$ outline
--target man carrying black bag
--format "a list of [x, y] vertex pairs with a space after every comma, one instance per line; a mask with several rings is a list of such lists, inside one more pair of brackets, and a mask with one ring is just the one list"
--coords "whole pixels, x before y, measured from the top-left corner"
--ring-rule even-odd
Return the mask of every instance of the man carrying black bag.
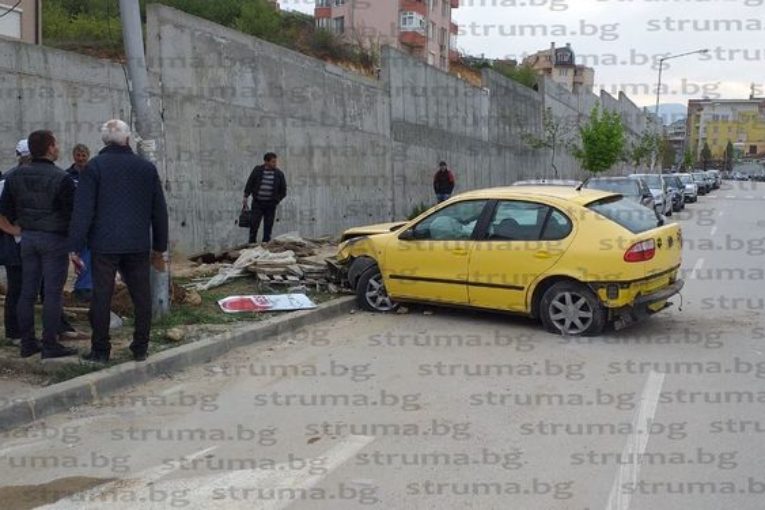
[[269, 151], [264, 157], [264, 164], [253, 169], [246, 183], [242, 205], [245, 210], [248, 205], [248, 198], [252, 196], [251, 218], [249, 240], [251, 244], [257, 243], [257, 233], [262, 219], [264, 223], [263, 243], [270, 241], [278, 204], [284, 199], [287, 193], [286, 179], [282, 171], [277, 168], [277, 155]]

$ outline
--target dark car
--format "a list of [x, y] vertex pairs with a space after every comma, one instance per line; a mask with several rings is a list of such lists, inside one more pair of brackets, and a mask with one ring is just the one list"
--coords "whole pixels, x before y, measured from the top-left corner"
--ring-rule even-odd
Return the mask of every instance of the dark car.
[[685, 186], [676, 175], [663, 174], [662, 177], [670, 193], [673, 211], [677, 212], [685, 208]]
[[625, 177], [601, 177], [588, 180], [584, 187], [594, 189], [618, 193], [633, 201], [654, 210], [655, 206], [653, 196], [650, 190], [643, 180]]

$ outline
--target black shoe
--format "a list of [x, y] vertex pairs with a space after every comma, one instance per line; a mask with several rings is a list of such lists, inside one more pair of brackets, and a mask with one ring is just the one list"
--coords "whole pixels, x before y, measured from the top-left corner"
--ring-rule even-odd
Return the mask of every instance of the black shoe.
[[109, 355], [107, 354], [100, 353], [92, 351], [87, 354], [82, 356], [81, 359], [84, 361], [92, 363], [107, 364], [109, 361]]
[[89, 289], [77, 289], [73, 291], [73, 295], [78, 301], [86, 303], [90, 302], [92, 298], [92, 291]]
[[134, 353], [133, 356], [134, 361], [138, 362], [142, 362], [147, 360], [149, 354], [145, 353]]
[[21, 346], [20, 355], [23, 358], [28, 358], [36, 354], [41, 352], [42, 348], [39, 342], [35, 341], [34, 343], [24, 344]]
[[43, 346], [42, 353], [42, 359], [50, 359], [74, 356], [77, 354], [77, 350], [70, 348], [64, 346], [59, 343], [55, 343], [49, 346]]

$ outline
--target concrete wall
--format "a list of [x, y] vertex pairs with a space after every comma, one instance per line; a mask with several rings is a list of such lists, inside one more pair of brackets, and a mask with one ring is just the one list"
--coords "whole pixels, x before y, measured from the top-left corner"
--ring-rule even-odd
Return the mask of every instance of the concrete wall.
[[0, 44], [0, 100], [2, 114], [0, 120], [0, 170], [5, 171], [16, 163], [14, 149], [17, 141], [37, 129], [51, 129], [57, 134], [62, 151], [59, 163], [63, 167], [71, 165], [71, 148], [77, 143], [85, 143], [95, 152], [101, 147], [100, 128], [102, 123], [114, 117], [130, 118], [130, 106], [124, 73], [121, 66], [104, 60], [100, 60], [73, 53], [18, 42], [3, 40]]
[[[188, 252], [246, 243], [247, 232], [236, 225], [245, 179], [267, 150], [277, 152], [288, 180], [289, 194], [279, 209], [275, 233], [298, 230], [303, 236], [335, 235], [347, 227], [405, 217], [418, 203], [433, 203], [432, 176], [439, 160], [446, 160], [457, 175], [457, 191], [509, 184], [521, 178], [552, 177], [548, 151], [530, 149], [523, 141], [524, 133], [540, 133], [544, 107], [574, 122], [584, 120], [593, 106], [603, 100], [626, 116], [636, 109], [627, 98], [598, 97], [592, 94], [572, 94], [548, 80], [538, 93], [487, 69], [479, 88], [389, 47], [383, 49], [380, 80], [371, 79], [154, 3], [148, 9], [147, 54], [155, 108], [162, 112], [159, 165], [170, 208], [172, 241], [177, 249]], [[61, 165], [68, 167], [70, 146], [81, 141], [98, 150], [100, 124], [111, 117], [131, 118], [123, 68], [116, 64], [43, 47], [0, 41], [0, 101], [4, 115], [0, 119], [0, 165], [13, 166], [15, 142], [37, 128], [54, 129], [64, 149]], [[564, 179], [583, 175], [572, 156], [561, 152], [556, 161]]]

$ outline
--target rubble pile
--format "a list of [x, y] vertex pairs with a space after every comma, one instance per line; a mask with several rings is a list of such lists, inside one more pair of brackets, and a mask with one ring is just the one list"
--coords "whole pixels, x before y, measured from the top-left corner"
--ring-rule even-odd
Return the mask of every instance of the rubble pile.
[[211, 278], [195, 278], [188, 287], [201, 291], [217, 287], [232, 279], [254, 275], [260, 283], [266, 286], [299, 286], [312, 287], [319, 290], [330, 285], [327, 276], [327, 264], [326, 259], [335, 252], [328, 238], [308, 240], [293, 232], [277, 237], [269, 242], [256, 246], [244, 246], [221, 251], [217, 254], [208, 253], [196, 255], [190, 259], [207, 268], [218, 266], [218, 272]]

